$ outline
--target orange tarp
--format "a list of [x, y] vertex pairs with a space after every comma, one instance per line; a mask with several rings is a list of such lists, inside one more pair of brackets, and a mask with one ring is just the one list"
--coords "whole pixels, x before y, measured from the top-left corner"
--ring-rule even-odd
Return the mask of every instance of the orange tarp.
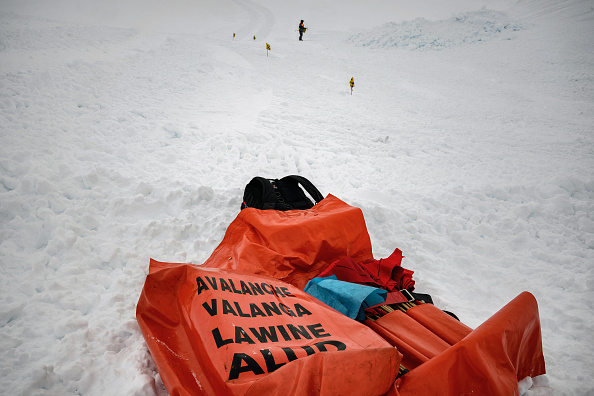
[[371, 242], [361, 210], [345, 203], [332, 195], [329, 195], [311, 209], [282, 211], [249, 208], [242, 210], [228, 228], [223, 240], [203, 266], [230, 269], [238, 269], [244, 272], [269, 276], [279, 279], [303, 289], [309, 280], [316, 276], [332, 263], [340, 258], [349, 257], [357, 261], [373, 259]]

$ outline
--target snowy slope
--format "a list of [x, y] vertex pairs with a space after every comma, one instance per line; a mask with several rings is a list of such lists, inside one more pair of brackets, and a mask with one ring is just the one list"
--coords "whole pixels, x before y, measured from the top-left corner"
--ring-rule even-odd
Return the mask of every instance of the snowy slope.
[[[414, 270], [418, 290], [432, 294], [438, 307], [456, 312], [463, 322], [475, 328], [521, 291], [532, 291], [539, 303], [548, 373], [525, 394], [593, 394], [594, 272], [594, 11], [590, 0], [429, 1], [419, 4], [324, 0], [282, 4], [273, 0], [177, 1], [142, 1], [6, 0], [0, 6], [0, 394], [166, 395], [135, 320], [135, 307], [151, 259], [203, 263], [221, 240], [226, 228], [238, 212], [244, 185], [255, 175], [275, 177], [298, 173], [311, 179], [319, 188], [363, 209], [377, 259], [399, 248], [405, 253], [404, 267]], [[299, 18], [309, 27], [304, 42], [296, 41]], [[348, 82], [353, 77], [356, 85], [352, 96]], [[267, 58], [265, 41], [273, 48]]]

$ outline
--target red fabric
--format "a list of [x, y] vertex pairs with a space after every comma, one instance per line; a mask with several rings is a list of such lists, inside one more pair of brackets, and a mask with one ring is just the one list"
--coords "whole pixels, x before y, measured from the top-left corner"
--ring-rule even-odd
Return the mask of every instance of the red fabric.
[[379, 286], [377, 281], [363, 266], [359, 265], [356, 261], [349, 257], [338, 260], [334, 262], [318, 275], [320, 277], [326, 277], [334, 275], [336, 276], [338, 280], [375, 287]]
[[386, 301], [382, 304], [380, 305], [389, 305], [399, 303], [407, 302], [409, 301], [407, 297], [403, 295], [400, 291], [396, 291], [388, 292], [387, 294]]
[[332, 195], [329, 195], [311, 209], [282, 211], [247, 208], [241, 211], [228, 228], [223, 240], [203, 266], [230, 269], [238, 269], [248, 273], [270, 276], [294, 285], [302, 290], [308, 282], [336, 260], [347, 257], [357, 261], [373, 259], [371, 243], [366, 227], [362, 211], [345, 203]]
[[[373, 259], [369, 259], [358, 262], [351, 258], [345, 258], [335, 261], [326, 269], [317, 276], [324, 277], [335, 275], [337, 279], [342, 281], [361, 284], [384, 289], [390, 292], [396, 291], [404, 289], [414, 290], [414, 280], [412, 280], [413, 271], [408, 270], [400, 266], [403, 257], [401, 250], [397, 249], [387, 258], [378, 260]], [[405, 299], [399, 299], [400, 302], [408, 301]]]
[[361, 264], [377, 281], [381, 286], [383, 288], [389, 291], [400, 290], [405, 289], [414, 290], [414, 282], [412, 278], [413, 271], [408, 270], [401, 267], [401, 263], [403, 256], [400, 249], [396, 249], [388, 258], [377, 260], [364, 260]]
[[529, 292], [523, 292], [480, 326], [459, 342], [442, 353], [419, 366], [397, 380], [388, 395], [408, 396], [439, 395], [447, 396], [470, 395], [498, 396], [503, 395], [518, 395], [518, 381], [528, 376], [534, 377], [545, 373], [545, 365], [542, 348], [540, 324], [536, 300]]

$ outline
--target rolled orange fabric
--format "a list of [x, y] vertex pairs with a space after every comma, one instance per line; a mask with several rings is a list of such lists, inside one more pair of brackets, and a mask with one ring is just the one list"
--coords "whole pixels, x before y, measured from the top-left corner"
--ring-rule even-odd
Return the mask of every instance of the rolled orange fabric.
[[447, 349], [450, 345], [418, 322], [408, 316], [404, 312], [396, 310], [369, 324], [369, 326], [393, 345], [403, 354], [403, 365], [409, 369], [415, 367], [439, 354]]
[[363, 323], [368, 326], [392, 345], [402, 354], [402, 359], [401, 364], [410, 370], [428, 361], [430, 359], [418, 351], [413, 347], [393, 333], [387, 329], [381, 326], [372, 321], [368, 320]]
[[450, 345], [453, 345], [461, 340], [473, 331], [472, 329], [436, 307], [432, 304], [421, 304], [407, 310], [406, 314], [435, 334]]

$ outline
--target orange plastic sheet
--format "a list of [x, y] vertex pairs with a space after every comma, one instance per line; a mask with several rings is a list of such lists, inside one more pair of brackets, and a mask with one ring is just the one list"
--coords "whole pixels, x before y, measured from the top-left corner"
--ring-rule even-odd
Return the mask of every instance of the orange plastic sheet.
[[237, 271], [182, 264], [163, 263], [151, 260], [150, 268], [137, 307], [137, 320], [165, 385], [171, 395], [289, 395], [342, 394], [377, 395], [386, 393], [393, 385], [401, 359], [401, 354], [372, 330], [324, 305], [294, 286], [269, 277], [247, 274]]
[[308, 281], [319, 274], [332, 262], [345, 257], [349, 257], [356, 261], [373, 259], [371, 243], [361, 210], [345, 203], [332, 195], [329, 195], [311, 209], [282, 211], [247, 208], [241, 211], [228, 228], [222, 242], [203, 265], [207, 267], [238, 269], [244, 272], [270, 276], [287, 282], [303, 290]]
[[529, 292], [523, 292], [480, 326], [459, 342], [398, 379], [388, 395], [395, 396], [407, 396], [442, 395], [446, 396], [471, 395], [518, 395], [518, 381], [528, 376], [534, 377], [545, 373], [545, 365], [542, 348], [540, 323], [536, 299]]

